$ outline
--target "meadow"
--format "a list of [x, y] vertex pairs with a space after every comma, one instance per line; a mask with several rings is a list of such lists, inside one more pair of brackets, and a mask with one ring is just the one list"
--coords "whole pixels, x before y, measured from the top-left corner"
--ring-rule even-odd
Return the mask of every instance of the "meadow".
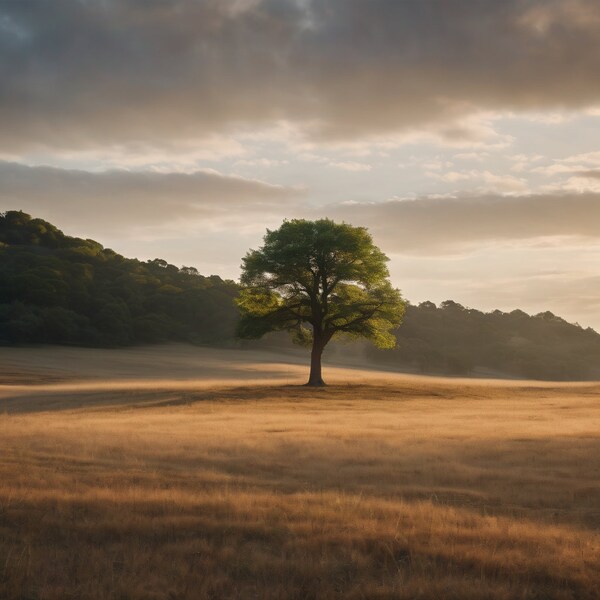
[[576, 599], [597, 598], [600, 590], [600, 383], [557, 384], [528, 381], [478, 380], [425, 377], [330, 366], [324, 372], [330, 385], [322, 390], [302, 387], [307, 367], [297, 358], [250, 352], [160, 346], [138, 350], [0, 349], [0, 597], [7, 600], [248, 598], [267, 599], [353, 598], [357, 599], [468, 598]]

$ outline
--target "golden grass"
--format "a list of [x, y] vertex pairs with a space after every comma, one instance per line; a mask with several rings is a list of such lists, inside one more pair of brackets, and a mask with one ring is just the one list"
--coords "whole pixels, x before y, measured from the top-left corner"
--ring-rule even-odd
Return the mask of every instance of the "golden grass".
[[380, 375], [378, 379], [315, 390], [291, 385], [196, 386], [125, 389], [35, 390], [8, 399], [6, 414], [0, 415], [0, 599], [26, 599], [345, 598], [598, 598], [600, 584], [600, 386], [458, 381]]

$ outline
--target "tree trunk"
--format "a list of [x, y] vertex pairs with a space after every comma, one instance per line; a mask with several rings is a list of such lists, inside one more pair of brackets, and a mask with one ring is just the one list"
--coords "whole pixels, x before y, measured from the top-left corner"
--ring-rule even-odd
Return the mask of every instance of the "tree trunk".
[[321, 340], [319, 336], [313, 336], [313, 343], [311, 353], [311, 360], [309, 380], [306, 385], [311, 386], [322, 386], [326, 385], [322, 378], [321, 363], [321, 359], [325, 343]]

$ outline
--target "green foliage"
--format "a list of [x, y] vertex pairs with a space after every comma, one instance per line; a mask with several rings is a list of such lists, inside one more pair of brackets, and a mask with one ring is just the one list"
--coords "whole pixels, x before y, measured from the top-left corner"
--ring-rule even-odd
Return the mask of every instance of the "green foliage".
[[396, 340], [390, 330], [400, 324], [405, 307], [399, 292], [391, 286], [388, 280], [387, 258], [373, 243], [367, 229], [322, 219], [317, 221], [295, 220], [285, 221], [279, 229], [266, 232], [262, 249], [250, 251], [243, 260], [241, 283], [243, 287], [237, 302], [241, 315], [237, 334], [244, 338], [259, 338], [270, 331], [287, 330], [292, 332], [294, 341], [306, 346], [317, 337], [323, 346], [333, 337], [346, 336], [367, 338], [380, 348], [393, 348]]
[[54, 226], [40, 219], [34, 219], [22, 212], [10, 211], [0, 215], [0, 343], [50, 343], [117, 346], [137, 343], [176, 340], [203, 343], [217, 342], [232, 339], [237, 313], [233, 300], [237, 294], [238, 286], [214, 276], [204, 277], [191, 267], [178, 268], [160, 259], [144, 262], [125, 258], [94, 241], [66, 236]]
[[368, 350], [370, 357], [380, 363], [427, 372], [467, 375], [480, 372], [540, 379], [560, 380], [594, 378], [600, 377], [600, 335], [593, 330], [569, 323], [549, 312], [531, 316], [518, 309], [507, 314], [498, 310], [488, 313], [466, 308], [453, 301], [444, 301], [438, 307], [431, 302], [423, 302], [417, 306], [408, 305], [402, 327], [395, 332], [399, 344], [394, 352], [384, 353]]

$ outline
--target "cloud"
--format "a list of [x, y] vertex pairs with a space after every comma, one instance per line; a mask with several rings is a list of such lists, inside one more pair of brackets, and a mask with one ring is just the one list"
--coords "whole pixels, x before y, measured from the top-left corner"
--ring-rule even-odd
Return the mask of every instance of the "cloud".
[[526, 180], [506, 174], [502, 175], [495, 174], [487, 170], [482, 170], [473, 169], [466, 171], [449, 171], [441, 173], [427, 170], [426, 175], [431, 178], [450, 183], [454, 183], [462, 181], [473, 181], [481, 183], [479, 187], [480, 191], [493, 191], [509, 193], [528, 191]]
[[455, 159], [460, 160], [472, 161], [481, 162], [485, 159], [489, 157], [489, 153], [485, 152], [464, 152], [453, 155]]
[[129, 232], [151, 229], [157, 232], [170, 226], [185, 227], [186, 223], [234, 221], [237, 216], [243, 221], [273, 212], [279, 212], [302, 194], [299, 190], [238, 177], [223, 175], [214, 171], [197, 171], [193, 173], [168, 173], [141, 171], [112, 170], [100, 172], [62, 169], [0, 162], [0, 210], [20, 209], [51, 220], [60, 227], [74, 225], [91, 235], [97, 232], [111, 236], [116, 232]]
[[517, 155], [508, 156], [506, 157], [514, 163], [511, 167], [511, 170], [515, 172], [536, 172], [532, 164], [544, 159], [543, 155], [535, 154], [531, 155], [523, 154], [519, 154]]
[[600, 23], [600, 13], [596, 10], [593, 4], [584, 0], [575, 0], [568, 2], [562, 2], [557, 0], [541, 3], [531, 3], [523, 12], [520, 21], [523, 26], [542, 37], [546, 37], [552, 34], [553, 30], [561, 26], [565, 22], [582, 32], [589, 31], [596, 31]]
[[286, 160], [270, 159], [266, 158], [262, 158], [248, 159], [244, 159], [236, 161], [235, 166], [254, 167], [259, 167], [270, 168], [286, 165], [290, 162]]
[[580, 176], [588, 178], [596, 179], [600, 179], [600, 169], [598, 170], [590, 170], [579, 173]]
[[585, 171], [581, 172], [576, 172], [570, 177], [557, 183], [544, 186], [548, 191], [568, 191], [581, 193], [590, 192], [600, 192], [600, 181], [595, 171]]
[[583, 153], [567, 157], [568, 158], [563, 159], [563, 162], [568, 163], [582, 163], [590, 165], [600, 165], [600, 151], [595, 151], [593, 152]]
[[486, 187], [488, 189], [496, 191], [503, 191], [508, 193], [515, 192], [522, 192], [527, 191], [528, 187], [524, 179], [519, 178], [509, 175], [502, 175], [494, 174], [488, 171], [483, 171], [480, 175], [483, 180]]
[[453, 163], [450, 161], [435, 160], [426, 161], [421, 163], [421, 167], [429, 171], [434, 171], [441, 170], [447, 168], [453, 167]]
[[550, 176], [561, 174], [582, 172], [590, 170], [596, 167], [600, 167], [600, 152], [588, 152], [574, 155], [559, 159], [555, 159], [552, 164], [538, 167], [531, 169], [531, 172], [544, 174]]
[[338, 162], [331, 162], [327, 164], [332, 167], [347, 171], [356, 172], [363, 171], [371, 171], [372, 165], [366, 163], [362, 163], [353, 161], [342, 161]]
[[378, 243], [388, 252], [407, 253], [440, 254], [470, 250], [487, 243], [529, 241], [544, 238], [570, 237], [591, 238], [600, 242], [600, 193], [564, 193], [510, 196], [494, 195], [481, 196], [425, 197], [409, 200], [393, 200], [381, 203], [359, 203], [331, 206], [325, 211], [330, 217], [369, 227]]
[[145, 2], [140, 0], [65, 0], [58, 2], [4, 2], [0, 8], [0, 152], [29, 152], [110, 148], [144, 147], [159, 153], [164, 144], [191, 144], [216, 136], [229, 136], [283, 122], [309, 140], [327, 143], [418, 131], [436, 135], [451, 144], [475, 143], [494, 133], [481, 117], [499, 111], [551, 112], [598, 107], [600, 99], [600, 36], [600, 4], [594, 0], [478, 0], [399, 2], [395, 0], [266, 0]]
[[[369, 203], [357, 201], [315, 208], [307, 191], [208, 171], [177, 173], [113, 170], [98, 172], [61, 169], [0, 162], [0, 210], [21, 209], [51, 220], [61, 226], [75, 225], [90, 235], [100, 232], [112, 236], [143, 231], [150, 238], [205, 223], [207, 230], [228, 228], [230, 237], [232, 231], [261, 230], [266, 222], [279, 222], [284, 216], [313, 218], [324, 215], [369, 227], [384, 247], [391, 252], [434, 254], [463, 251], [497, 241], [510, 242], [543, 238], [572, 237], [600, 239], [600, 192], [570, 192], [523, 195], [503, 195], [499, 193], [429, 196]], [[598, 171], [584, 173], [590, 179], [599, 180]], [[484, 180], [496, 177], [483, 171]]]
[[546, 185], [542, 186], [542, 190], [553, 191], [561, 190], [566, 191], [586, 192], [585, 191], [597, 192], [600, 191], [600, 178], [598, 174], [600, 173], [600, 152], [588, 152], [559, 159], [555, 159], [552, 163], [533, 168], [529, 168], [530, 173], [541, 174], [549, 177], [566, 176], [566, 178], [554, 181]]
[[441, 175], [433, 174], [432, 175], [438, 178], [443, 181], [448, 182], [454, 183], [459, 181], [472, 179], [472, 175], [470, 173], [466, 172], [448, 171]]

